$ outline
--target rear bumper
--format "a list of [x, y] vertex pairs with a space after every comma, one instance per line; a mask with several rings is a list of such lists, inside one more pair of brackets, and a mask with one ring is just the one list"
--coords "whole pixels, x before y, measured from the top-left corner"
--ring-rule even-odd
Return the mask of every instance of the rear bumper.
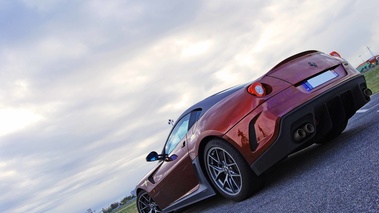
[[[367, 103], [370, 99], [363, 91], [367, 88], [364, 76], [360, 75], [321, 94], [283, 116], [280, 121], [278, 136], [267, 150], [251, 164], [251, 167], [256, 174], [260, 175], [281, 160], [298, 149], [322, 139], [330, 132], [339, 125], [353, 116], [357, 110]], [[296, 130], [308, 123], [312, 124], [315, 128], [315, 131], [299, 142], [296, 142], [293, 135]]]

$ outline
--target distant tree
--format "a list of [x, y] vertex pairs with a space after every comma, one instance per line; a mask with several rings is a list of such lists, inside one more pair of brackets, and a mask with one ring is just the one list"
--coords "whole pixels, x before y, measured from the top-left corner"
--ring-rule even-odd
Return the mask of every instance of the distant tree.
[[111, 203], [111, 208], [112, 210], [117, 208], [119, 205], [119, 203], [117, 202], [112, 204]]
[[[112, 211], [120, 206], [124, 205], [135, 198], [136, 197], [135, 194], [134, 195], [132, 191], [131, 195], [127, 196], [120, 201], [121, 202], [112, 203], [109, 207], [105, 208], [102, 208], [102, 213], [112, 213]], [[95, 213], [94, 211], [93, 213]]]
[[102, 212], [105, 213], [111, 213], [112, 211], [113, 210], [109, 207], [105, 209], [104, 207], [102, 210]]
[[124, 198], [120, 201], [120, 205], [123, 205], [131, 200], [135, 198], [135, 197], [132, 193], [131, 195]]

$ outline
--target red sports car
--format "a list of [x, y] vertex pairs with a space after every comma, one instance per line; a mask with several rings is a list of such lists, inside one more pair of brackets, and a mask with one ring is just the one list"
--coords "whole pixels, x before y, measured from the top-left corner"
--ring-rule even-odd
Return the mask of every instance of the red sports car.
[[237, 201], [243, 200], [259, 189], [261, 182], [261, 175], [271, 167], [291, 154], [308, 146], [315, 143], [324, 143], [337, 136], [345, 129], [349, 118], [360, 108], [370, 100], [371, 91], [367, 88], [365, 78], [345, 60], [333, 54], [333, 56], [314, 50], [300, 53], [290, 57], [281, 62], [257, 80], [222, 91], [205, 99], [186, 110], [177, 120], [167, 140], [161, 153], [152, 152], [146, 157], [146, 161], [158, 161], [157, 166], [143, 178], [136, 188], [137, 198], [137, 207], [140, 212], [167, 212], [176, 210], [214, 195], [218, 192], [227, 198]]

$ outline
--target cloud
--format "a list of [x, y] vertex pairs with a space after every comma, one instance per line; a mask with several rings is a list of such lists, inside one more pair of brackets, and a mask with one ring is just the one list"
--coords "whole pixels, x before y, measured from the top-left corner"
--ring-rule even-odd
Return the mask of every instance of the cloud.
[[368, 58], [367, 46], [377, 53], [379, 31], [375, 25], [377, 2], [369, 1], [364, 4], [356, 1], [341, 2], [332, 0], [319, 2], [305, 1], [289, 2], [213, 1], [156, 1], [87, 1], [83, 2], [71, 1], [0, 1], [0, 16], [2, 32], [0, 39], [0, 114], [0, 190], [7, 193], [0, 196], [0, 211], [16, 212], [83, 212], [90, 208], [99, 210], [128, 195], [138, 181], [153, 165], [143, 161], [147, 153], [153, 150], [160, 151], [170, 130], [167, 119], [176, 119], [187, 107], [220, 90], [256, 79], [280, 61], [293, 54], [308, 49], [317, 49], [327, 52], [336, 50], [355, 65], [360, 63], [359, 54]]

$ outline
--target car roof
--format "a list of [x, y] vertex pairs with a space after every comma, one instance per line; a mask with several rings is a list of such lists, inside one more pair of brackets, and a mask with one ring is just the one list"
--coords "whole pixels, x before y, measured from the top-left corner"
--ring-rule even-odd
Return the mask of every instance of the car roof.
[[215, 94], [210, 96], [199, 102], [195, 104], [182, 113], [182, 115], [176, 120], [178, 121], [183, 117], [189, 113], [195, 110], [201, 110], [201, 112], [200, 117], [213, 106], [225, 98], [244, 87], [249, 83], [245, 83], [247, 84], [244, 84], [232, 87], [221, 91]]

